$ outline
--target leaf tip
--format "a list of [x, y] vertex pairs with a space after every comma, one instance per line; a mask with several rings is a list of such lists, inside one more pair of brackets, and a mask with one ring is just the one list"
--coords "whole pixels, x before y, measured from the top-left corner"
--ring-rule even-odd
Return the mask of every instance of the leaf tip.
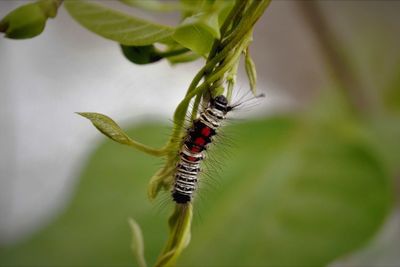
[[131, 247], [136, 258], [137, 262], [140, 267], [146, 267], [147, 265], [144, 256], [144, 244], [143, 235], [140, 227], [138, 223], [132, 218], [128, 218], [128, 222], [132, 232], [132, 242]]
[[89, 114], [91, 113], [87, 112], [73, 112], [76, 114], [90, 120]]

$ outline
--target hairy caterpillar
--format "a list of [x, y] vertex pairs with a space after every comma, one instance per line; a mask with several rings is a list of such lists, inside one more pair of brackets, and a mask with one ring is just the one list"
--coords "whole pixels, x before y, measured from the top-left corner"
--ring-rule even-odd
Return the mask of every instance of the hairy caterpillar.
[[196, 189], [200, 170], [200, 164], [204, 157], [204, 151], [208, 145], [212, 142], [212, 138], [216, 133], [217, 129], [225, 118], [227, 113], [232, 110], [232, 107], [228, 105], [228, 102], [225, 96], [220, 95], [211, 100], [207, 108], [199, 115], [198, 119], [194, 120], [185, 138], [179, 154], [180, 158], [175, 171], [175, 179], [172, 192], [172, 197], [175, 202], [179, 204], [184, 204], [190, 202]]

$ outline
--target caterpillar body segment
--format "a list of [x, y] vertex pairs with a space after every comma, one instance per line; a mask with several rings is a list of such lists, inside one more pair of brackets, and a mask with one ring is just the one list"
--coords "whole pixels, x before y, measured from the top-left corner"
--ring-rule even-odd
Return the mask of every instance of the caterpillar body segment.
[[197, 187], [199, 172], [200, 174], [200, 164], [204, 157], [204, 151], [208, 145], [212, 142], [212, 138], [216, 133], [222, 122], [225, 118], [227, 113], [233, 108], [228, 105], [227, 97], [220, 95], [211, 100], [208, 107], [202, 112], [200, 114], [188, 131], [179, 154], [179, 161], [176, 168], [175, 175], [175, 180], [172, 192], [172, 197], [175, 202], [179, 204], [184, 204], [190, 202]]

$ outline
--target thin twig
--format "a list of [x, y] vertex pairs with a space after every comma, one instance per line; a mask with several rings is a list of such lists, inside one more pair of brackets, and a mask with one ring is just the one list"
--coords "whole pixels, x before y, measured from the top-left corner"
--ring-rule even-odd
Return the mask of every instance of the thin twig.
[[318, 42], [322, 56], [323, 56], [327, 66], [334, 77], [336, 81], [340, 82], [344, 94], [358, 113], [366, 113], [372, 104], [365, 94], [360, 80], [356, 77], [345, 57], [341, 51], [344, 51], [341, 43], [337, 39], [334, 33], [326, 19], [322, 14], [317, 2], [318, 1], [297, 1], [300, 10]]

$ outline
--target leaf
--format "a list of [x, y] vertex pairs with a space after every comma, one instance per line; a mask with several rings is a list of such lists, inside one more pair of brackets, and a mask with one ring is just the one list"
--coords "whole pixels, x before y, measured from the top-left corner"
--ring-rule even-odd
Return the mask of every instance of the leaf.
[[154, 45], [142, 46], [127, 46], [121, 45], [122, 52], [127, 59], [133, 63], [138, 64], [149, 64], [160, 60], [166, 58], [171, 63], [185, 62], [192, 61], [200, 57], [189, 50], [175, 43], [176, 44], [171, 44], [163, 51], [157, 49]]
[[148, 191], [148, 196], [151, 201], [155, 199], [160, 191], [163, 189], [167, 191], [168, 190], [169, 190], [173, 182], [173, 171], [175, 170], [175, 166], [176, 162], [173, 163], [175, 164], [168, 163], [164, 165], [164, 167], [157, 171], [151, 178], [149, 183], [147, 193]]
[[250, 55], [249, 50], [247, 47], [245, 54], [245, 68], [246, 72], [249, 82], [250, 87], [253, 94], [254, 95], [256, 95], [257, 94], [256, 89], [257, 78], [256, 67]]
[[111, 139], [119, 143], [128, 145], [131, 144], [131, 140], [117, 124], [112, 119], [105, 115], [99, 113], [83, 112], [76, 113], [90, 120], [97, 129], [102, 133]]
[[[198, 14], [193, 17], [189, 17], [184, 20], [176, 29], [173, 35], [173, 39], [185, 47], [189, 48], [197, 54], [205, 56], [210, 50], [213, 42], [215, 38], [215, 35], [219, 37], [219, 29], [218, 20], [216, 14], [205, 14], [200, 18]], [[206, 16], [210, 17], [204, 23], [203, 18]], [[217, 35], [216, 30], [218, 30], [218, 34]], [[208, 22], [211, 25], [207, 25]]]
[[[354, 129], [355, 125], [345, 121], [325, 125], [321, 123], [313, 124], [290, 117], [274, 117], [243, 123], [237, 123], [224, 130], [226, 136], [235, 131], [236, 149], [229, 149], [230, 159], [216, 166], [223, 170], [217, 177], [210, 173], [218, 185], [208, 191], [206, 184], [213, 182], [204, 175], [199, 178], [203, 181], [194, 202], [194, 227], [191, 234], [191, 242], [178, 261], [178, 266], [323, 266], [340, 256], [347, 255], [364, 244], [376, 233], [390, 209], [392, 189], [386, 172], [374, 151]], [[167, 238], [167, 220], [171, 200], [167, 191], [162, 209], [149, 203], [146, 192], [149, 177], [157, 171], [160, 161], [139, 153], [134, 153], [107, 140], [95, 150], [82, 170], [72, 199], [56, 220], [21, 243], [0, 249], [1, 263], [6, 266], [132, 266], [131, 234], [126, 224], [126, 218], [134, 217], [141, 222], [142, 230], [146, 237], [146, 257], [152, 267]], [[146, 123], [134, 126], [128, 134], [159, 147], [165, 142], [164, 125]], [[228, 147], [221, 143], [214, 146], [214, 154], [219, 154]]]
[[103, 6], [82, 1], [66, 1], [65, 6], [72, 17], [89, 30], [101, 36], [112, 40], [124, 45], [133, 46], [143, 46], [150, 45], [157, 42], [169, 42], [173, 32], [173, 28], [130, 16]]
[[400, 159], [399, 155], [400, 147], [400, 115], [390, 115], [382, 116], [382, 113], [381, 116], [377, 116], [369, 119], [366, 123], [365, 127], [369, 129], [367, 138], [373, 142], [378, 149], [380, 154], [384, 160], [384, 164], [388, 167], [392, 175], [397, 175], [400, 171]]
[[56, 16], [58, 8], [62, 1], [56, 0], [42, 0], [36, 2], [23, 5], [12, 11], [7, 15], [0, 21], [0, 32], [4, 32], [7, 38], [16, 39], [23, 39], [32, 38], [42, 33], [45, 27], [48, 18], [53, 18]]
[[61, 0], [40, 0], [36, 2], [41, 8], [46, 15], [46, 16], [50, 18], [54, 18], [56, 17], [59, 6], [61, 5], [63, 1]]
[[139, 0], [119, 0], [125, 4], [130, 6], [139, 8], [150, 11], [154, 11], [167, 12], [179, 10], [183, 10], [188, 8], [190, 8], [173, 1], [165, 2], [166, 1], [151, 0], [145, 0], [147, 1]]
[[221, 18], [226, 16], [227, 12], [232, 6], [233, 2], [229, 1], [215, 1], [213, 5], [207, 5], [197, 12], [197, 13], [185, 18], [176, 29], [172, 37], [177, 42], [198, 54], [204, 56], [209, 52], [215, 39], [220, 39], [220, 30]]
[[99, 113], [85, 112], [78, 112], [78, 114], [90, 120], [97, 129], [102, 133], [111, 139], [121, 144], [124, 144], [154, 156], [161, 156], [165, 154], [164, 151], [151, 148], [136, 141], [132, 139], [119, 127], [117, 123], [107, 116]]
[[345, 123], [336, 123], [332, 125], [312, 124], [287, 120], [272, 120], [242, 125], [239, 132], [242, 142], [240, 150], [232, 152], [232, 158], [224, 167], [226, 179], [219, 187], [224, 188], [216, 195], [207, 197], [210, 204], [202, 214], [202, 218], [209, 218], [193, 231], [193, 241], [180, 262], [182, 266], [193, 264], [201, 260], [203, 266], [215, 265], [236, 266], [325, 266], [336, 258], [347, 254], [365, 244], [377, 230], [388, 213], [391, 205], [390, 177], [375, 152], [359, 135], [354, 125]]
[[184, 18], [192, 16], [196, 13], [204, 9], [205, 9], [209, 8], [212, 4], [212, 1], [204, 0], [179, 0], [179, 2], [182, 7], [182, 9], [184, 12], [182, 13], [183, 17]]
[[138, 225], [136, 221], [131, 218], [129, 219], [129, 223], [132, 233], [132, 249], [136, 259], [137, 259], [138, 265], [140, 267], [145, 267], [147, 266], [144, 255], [144, 244], [142, 232], [139, 225]]
[[147, 64], [159, 61], [162, 58], [156, 50], [154, 46], [155, 45], [139, 46], [129, 46], [121, 45], [121, 48], [124, 55], [127, 59], [133, 63], [138, 64]]

